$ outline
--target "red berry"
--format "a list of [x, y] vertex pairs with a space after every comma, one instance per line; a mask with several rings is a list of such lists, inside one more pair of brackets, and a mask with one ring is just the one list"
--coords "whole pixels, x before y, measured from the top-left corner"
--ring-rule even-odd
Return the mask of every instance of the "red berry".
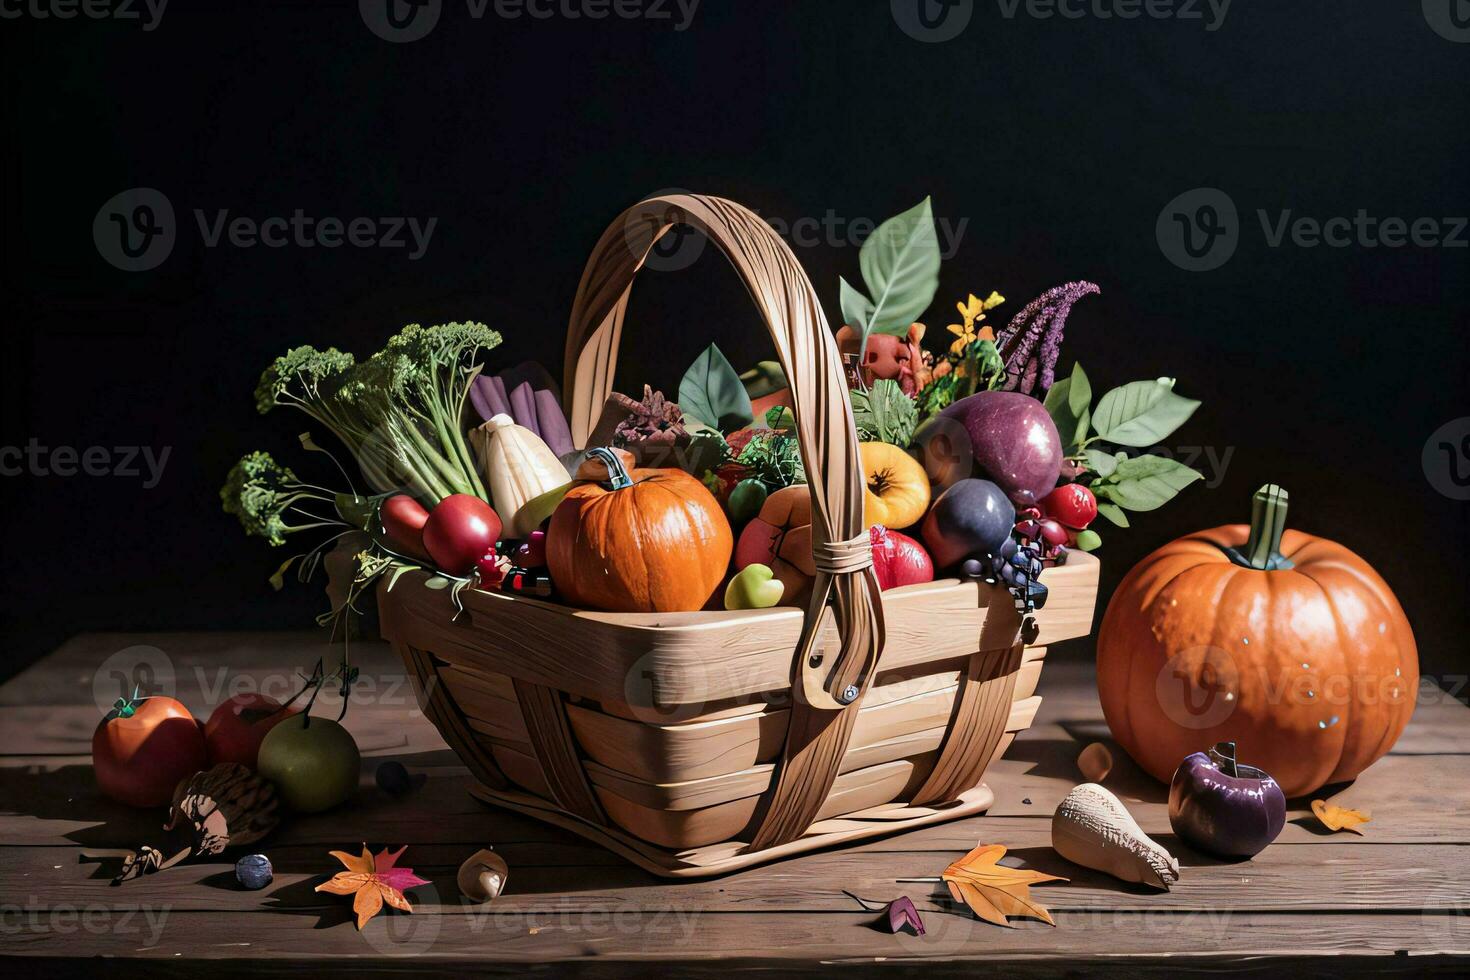
[[1041, 502], [1047, 517], [1069, 528], [1079, 530], [1087, 528], [1097, 515], [1097, 502], [1091, 491], [1085, 486], [1075, 483], [1070, 483], [1058, 487], [1046, 496]]
[[1041, 537], [1047, 545], [1053, 547], [1065, 544], [1068, 539], [1068, 529], [1054, 520], [1048, 519], [1041, 522], [1039, 528]]
[[547, 563], [545, 540], [545, 532], [538, 530], [532, 531], [528, 539], [517, 548], [515, 555], [518, 566], [527, 569], [544, 567]]

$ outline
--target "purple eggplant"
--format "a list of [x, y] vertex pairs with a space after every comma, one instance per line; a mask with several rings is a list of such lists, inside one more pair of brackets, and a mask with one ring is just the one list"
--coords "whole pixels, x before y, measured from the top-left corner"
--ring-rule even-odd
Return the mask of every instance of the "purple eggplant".
[[1187, 843], [1201, 851], [1225, 858], [1249, 858], [1260, 852], [1277, 838], [1285, 825], [1286, 803], [1282, 790], [1272, 777], [1259, 769], [1236, 762], [1234, 742], [1222, 742], [1207, 752], [1195, 752], [1185, 758], [1174, 774], [1169, 792], [1169, 817], [1174, 832]]

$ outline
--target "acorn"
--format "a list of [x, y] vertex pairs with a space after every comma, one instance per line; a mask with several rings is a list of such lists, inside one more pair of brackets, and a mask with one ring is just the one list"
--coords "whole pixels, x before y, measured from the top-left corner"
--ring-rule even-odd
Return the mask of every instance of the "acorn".
[[278, 825], [277, 802], [274, 785], [239, 763], [222, 763], [180, 781], [175, 791], [168, 822], [162, 827], [169, 836], [164, 847], [143, 846], [125, 858], [121, 872], [113, 881], [113, 885], [170, 867], [194, 856], [216, 856], [228, 847], [250, 844], [264, 837]]

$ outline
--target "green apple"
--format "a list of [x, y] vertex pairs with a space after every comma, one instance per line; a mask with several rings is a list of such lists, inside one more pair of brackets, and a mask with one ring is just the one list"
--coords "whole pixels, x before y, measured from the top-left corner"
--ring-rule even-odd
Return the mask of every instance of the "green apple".
[[771, 567], [758, 563], [753, 563], [745, 567], [731, 579], [726, 589], [724, 603], [727, 610], [771, 608], [778, 604], [784, 592], [784, 583], [774, 578]]
[[344, 802], [357, 789], [360, 766], [360, 753], [352, 736], [336, 721], [303, 713], [287, 717], [271, 728], [260, 745], [257, 771], [275, 785], [279, 797], [293, 810], [309, 813], [324, 811]]

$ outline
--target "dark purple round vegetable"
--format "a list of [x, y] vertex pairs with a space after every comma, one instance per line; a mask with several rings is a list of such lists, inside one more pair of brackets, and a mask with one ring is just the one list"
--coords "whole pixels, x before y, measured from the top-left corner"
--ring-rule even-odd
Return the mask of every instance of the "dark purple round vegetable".
[[996, 483], [1018, 507], [1033, 506], [1056, 487], [1064, 457], [1058, 430], [1041, 402], [1020, 392], [984, 391], [957, 401], [945, 409], [940, 417], [960, 421], [968, 437], [970, 452], [985, 476]]
[[947, 489], [936, 499], [921, 526], [921, 534], [937, 567], [952, 567], [967, 558], [996, 552], [1010, 536], [1015, 520], [1015, 509], [999, 487], [989, 480], [963, 479]]
[[1224, 742], [1208, 752], [1195, 752], [1186, 757], [1174, 774], [1169, 793], [1169, 812], [1171, 827], [1180, 838], [1199, 850], [1218, 856], [1244, 858], [1254, 856], [1275, 840], [1285, 825], [1286, 804], [1283, 792], [1274, 779], [1259, 769], [1235, 762], [1235, 743]]
[[964, 577], [971, 578], [982, 578], [987, 576], [990, 572], [989, 568], [979, 559], [971, 558], [965, 560], [961, 566], [961, 573]]

